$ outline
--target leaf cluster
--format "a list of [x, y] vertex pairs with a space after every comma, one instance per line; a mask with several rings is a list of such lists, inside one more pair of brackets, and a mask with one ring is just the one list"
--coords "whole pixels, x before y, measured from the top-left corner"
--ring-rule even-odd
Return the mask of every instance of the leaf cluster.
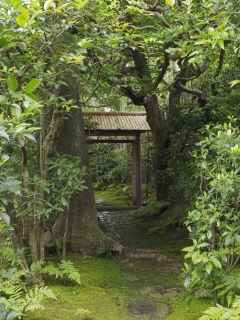
[[236, 265], [240, 256], [240, 252], [239, 239], [240, 241], [239, 206], [240, 202], [239, 193], [240, 148], [239, 129], [230, 123], [226, 123], [222, 125], [207, 126], [205, 130], [205, 137], [197, 144], [199, 148], [192, 152], [196, 170], [194, 178], [199, 182], [199, 190], [195, 204], [195, 208], [189, 212], [185, 223], [193, 240], [193, 246], [182, 249], [188, 253], [185, 256], [186, 261], [184, 270], [185, 278], [185, 288], [190, 291], [199, 287], [203, 290], [215, 290], [217, 301], [223, 297], [223, 302], [235, 292], [234, 290], [239, 287], [238, 279], [230, 279], [229, 273]]

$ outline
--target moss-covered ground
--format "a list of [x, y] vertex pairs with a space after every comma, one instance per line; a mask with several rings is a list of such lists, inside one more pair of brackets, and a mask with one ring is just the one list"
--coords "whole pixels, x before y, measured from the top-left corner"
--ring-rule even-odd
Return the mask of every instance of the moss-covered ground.
[[[104, 200], [104, 203], [106, 203], [110, 205], [121, 206], [131, 206], [131, 196], [125, 195], [122, 190], [122, 189], [117, 188], [115, 189], [113, 188], [112, 190], [108, 191], [95, 191], [95, 198]], [[148, 194], [148, 196], [143, 195], [142, 197], [143, 201], [155, 200], [155, 195], [153, 192]]]
[[[147, 298], [142, 296], [138, 290], [141, 286], [154, 285], [167, 285], [182, 286], [183, 279], [179, 276], [181, 266], [179, 269], [179, 262], [183, 262], [183, 255], [180, 250], [188, 241], [186, 238], [179, 241], [172, 241], [172, 234], [176, 231], [173, 229], [158, 237], [156, 248], [160, 250], [164, 248], [163, 253], [168, 258], [174, 258], [177, 262], [178, 266], [177, 271], [165, 264], [155, 262], [146, 260], [135, 260], [125, 261], [119, 257], [115, 257], [110, 259], [97, 257], [91, 257], [78, 254], [68, 254], [67, 260], [71, 260], [80, 272], [82, 282], [81, 286], [70, 283], [65, 283], [58, 280], [45, 279], [45, 284], [54, 291], [59, 300], [46, 300], [44, 308], [28, 313], [24, 320], [132, 320], [136, 318], [129, 315], [127, 310], [131, 300], [154, 300], [154, 298]], [[212, 301], [195, 297], [188, 303], [182, 301], [181, 296], [162, 299], [162, 300], [171, 306], [171, 314], [164, 318], [167, 320], [197, 320], [208, 307], [214, 304]], [[131, 281], [124, 276], [124, 269], [138, 277], [140, 281]], [[105, 194], [98, 193], [97, 198], [110, 202], [111, 194], [108, 198]], [[123, 202], [118, 202], [113, 198], [112, 204], [125, 205]], [[57, 257], [51, 256], [48, 258], [54, 261]], [[145, 318], [137, 318], [141, 320]]]
[[[46, 285], [54, 291], [59, 300], [46, 301], [44, 308], [30, 313], [25, 317], [25, 320], [79, 320], [83, 319], [96, 320], [132, 320], [135, 318], [128, 314], [127, 309], [129, 304], [132, 299], [144, 299], [142, 295], [138, 292], [139, 282], [129, 281], [121, 274], [122, 263], [119, 258], [108, 259], [88, 257], [78, 254], [70, 254], [67, 258], [71, 260], [81, 273], [82, 285], [80, 286], [69, 283], [67, 285], [60, 282], [56, 282], [46, 281]], [[182, 301], [180, 296], [161, 300], [171, 305], [172, 309], [172, 313], [164, 319], [171, 320], [196, 320], [211, 303], [210, 301], [195, 298], [189, 303]], [[159, 267], [159, 274], [165, 274], [158, 283], [155, 276], [153, 280], [154, 284], [159, 283], [163, 281], [165, 285], [181, 285], [181, 279], [174, 277], [173, 274], [166, 271], [166, 266]], [[141, 272], [142, 268], [139, 268], [136, 273]]]

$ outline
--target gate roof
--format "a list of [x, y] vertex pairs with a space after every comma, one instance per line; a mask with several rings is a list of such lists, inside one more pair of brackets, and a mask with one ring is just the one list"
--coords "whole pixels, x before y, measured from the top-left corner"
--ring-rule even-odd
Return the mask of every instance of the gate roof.
[[146, 112], [89, 112], [83, 112], [85, 123], [85, 130], [87, 134], [102, 135], [130, 135], [141, 132], [150, 131], [150, 128], [147, 122], [146, 117]]

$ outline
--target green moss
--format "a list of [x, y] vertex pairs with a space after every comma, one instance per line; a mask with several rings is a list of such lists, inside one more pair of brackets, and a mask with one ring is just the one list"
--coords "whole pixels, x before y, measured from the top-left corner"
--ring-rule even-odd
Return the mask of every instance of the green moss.
[[[45, 308], [30, 313], [23, 319], [28, 320], [50, 320], [54, 319], [63, 320], [79, 320], [84, 319], [95, 320], [129, 320], [134, 318], [128, 314], [127, 310], [130, 300], [135, 299], [143, 299], [138, 290], [140, 284], [136, 281], [131, 282], [126, 280], [121, 273], [121, 269], [123, 265], [118, 258], [111, 259], [107, 259], [88, 257], [78, 254], [70, 254], [67, 258], [74, 262], [74, 264], [79, 270], [81, 274], [82, 286], [73, 285], [63, 286], [60, 282], [57, 284], [49, 281], [45, 284], [54, 291], [58, 298], [56, 301], [46, 301]], [[211, 303], [211, 302], [194, 298], [189, 304], [182, 302], [180, 297], [174, 297], [162, 300], [172, 306], [172, 313], [164, 319], [171, 320], [196, 320]], [[166, 265], [159, 268], [159, 276], [158, 283], [153, 276], [152, 284], [181, 285], [181, 280], [177, 277], [173, 277], [172, 272], [168, 272]], [[135, 270], [136, 273], [141, 272], [144, 266], [148, 262], [137, 262]]]
[[[104, 201], [104, 203], [115, 206], [130, 206], [132, 201], [131, 197], [128, 197], [123, 194], [120, 189], [112, 189], [114, 190], [96, 191], [94, 192], [95, 196], [95, 199], [98, 200], [100, 199]], [[144, 196], [142, 202], [146, 201], [155, 200], [156, 198], [155, 194], [151, 193], [147, 198], [145, 197]]]

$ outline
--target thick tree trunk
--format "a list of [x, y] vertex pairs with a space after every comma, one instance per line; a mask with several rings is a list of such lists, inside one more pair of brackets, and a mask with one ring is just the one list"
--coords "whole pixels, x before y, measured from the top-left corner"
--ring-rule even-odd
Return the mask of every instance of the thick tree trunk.
[[167, 126], [166, 121], [163, 117], [164, 117], [159, 108], [158, 99], [156, 95], [152, 95], [151, 97], [145, 105], [145, 107], [147, 114], [147, 120], [151, 129], [153, 137], [154, 147], [154, 163], [155, 179], [157, 200], [163, 200], [167, 198], [168, 194], [168, 189], [171, 183], [166, 177], [166, 171], [168, 166], [167, 159], [167, 152], [170, 142], [169, 130]]
[[[92, 180], [90, 175], [85, 175], [84, 178], [87, 189], [78, 192], [73, 195], [70, 201], [68, 237], [69, 245], [69, 249], [74, 252], [81, 252], [85, 254], [94, 254], [97, 248], [106, 245], [104, 244], [110, 245], [115, 249], [121, 251], [122, 247], [119, 244], [105, 236], [98, 226], [97, 214], [94, 195]], [[82, 159], [80, 165], [88, 167], [89, 162], [88, 157], [88, 152], [84, 128], [83, 115], [79, 105], [79, 109], [72, 109], [72, 111], [68, 118], [62, 121], [57, 142], [57, 150], [60, 155], [65, 154], [69, 154], [73, 156], [78, 156]], [[66, 99], [73, 99], [77, 100], [77, 89], [75, 85], [70, 87], [63, 87], [61, 90], [60, 95], [66, 97]]]

